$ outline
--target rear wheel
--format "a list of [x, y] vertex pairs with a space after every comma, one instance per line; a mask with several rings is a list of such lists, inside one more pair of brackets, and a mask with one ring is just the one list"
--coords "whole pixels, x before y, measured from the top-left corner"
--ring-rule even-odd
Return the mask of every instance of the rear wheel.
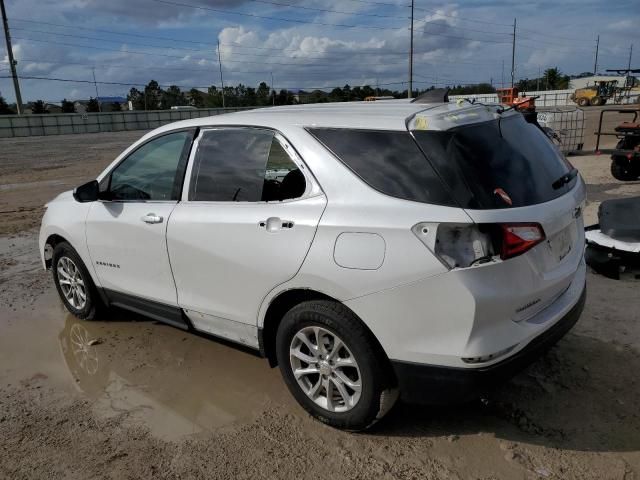
[[616, 157], [618, 156], [612, 158], [611, 169], [611, 173], [613, 177], [619, 180], [624, 181], [632, 181], [638, 179], [638, 173], [634, 171], [630, 162], [624, 157]]
[[322, 300], [305, 302], [295, 307], [285, 315], [278, 329], [276, 343], [278, 361], [284, 380], [294, 397], [312, 416], [334, 427], [354, 431], [366, 429], [385, 415], [397, 400], [397, 391], [389, 362], [381, 348], [359, 319], [346, 307], [336, 302]]
[[591, 99], [591, 103], [593, 106], [597, 106], [604, 105], [605, 101], [602, 97], [597, 96]]
[[67, 310], [79, 318], [89, 320], [94, 319], [101, 304], [97, 291], [89, 273], [77, 252], [66, 242], [61, 242], [55, 246], [52, 257], [52, 273], [56, 288]]

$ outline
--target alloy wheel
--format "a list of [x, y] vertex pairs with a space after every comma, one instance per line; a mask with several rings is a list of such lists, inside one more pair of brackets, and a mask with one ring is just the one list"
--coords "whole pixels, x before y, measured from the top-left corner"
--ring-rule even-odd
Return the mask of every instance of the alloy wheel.
[[359, 367], [356, 359], [343, 340], [334, 333], [325, 328], [315, 326], [303, 328], [294, 335], [290, 345], [290, 362], [293, 374], [302, 391], [317, 405], [331, 412], [346, 412], [354, 408], [360, 399], [362, 388], [362, 381]]
[[63, 256], [58, 260], [57, 267], [57, 276], [59, 285], [66, 300], [74, 309], [81, 310], [85, 307], [87, 300], [87, 292], [84, 280], [80, 271], [74, 262], [69, 257]]

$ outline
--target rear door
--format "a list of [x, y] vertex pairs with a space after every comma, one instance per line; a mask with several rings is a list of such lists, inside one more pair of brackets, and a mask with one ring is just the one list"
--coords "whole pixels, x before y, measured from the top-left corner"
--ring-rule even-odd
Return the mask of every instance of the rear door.
[[301, 266], [313, 240], [326, 200], [315, 180], [291, 146], [284, 138], [270, 130], [257, 128], [218, 128], [202, 130], [195, 143], [188, 172], [188, 186], [171, 216], [167, 236], [169, 254], [178, 294], [178, 304], [184, 309], [196, 328], [237, 341], [257, 346], [256, 329], [257, 313], [263, 299], [274, 287], [293, 277]]
[[476, 224], [539, 224], [544, 231], [545, 240], [522, 255], [505, 261], [490, 274], [493, 285], [505, 283], [504, 313], [515, 320], [530, 317], [548, 305], [568, 288], [578, 271], [584, 252], [584, 229], [582, 209], [585, 198], [585, 185], [579, 177], [563, 182], [557, 181], [572, 168], [557, 149], [537, 127], [526, 122], [520, 114], [510, 113], [496, 120], [460, 126], [446, 131], [416, 131], [412, 133], [430, 161], [451, 189], [455, 199]]

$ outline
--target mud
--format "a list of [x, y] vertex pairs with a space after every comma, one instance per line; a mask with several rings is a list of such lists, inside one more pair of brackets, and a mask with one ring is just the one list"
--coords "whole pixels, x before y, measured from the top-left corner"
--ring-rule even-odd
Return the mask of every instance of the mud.
[[[484, 400], [461, 406], [420, 408], [399, 404], [371, 433], [351, 434], [333, 430], [309, 418], [290, 396], [278, 372], [250, 351], [202, 336], [193, 335], [118, 309], [99, 321], [79, 321], [65, 311], [48, 275], [41, 267], [37, 251], [38, 206], [58, 192], [91, 178], [142, 132], [122, 134], [81, 135], [0, 142], [0, 202], [2, 211], [34, 208], [0, 215], [0, 478], [232, 478], [541, 479], [640, 479], [640, 312], [639, 282], [619, 282], [589, 273], [587, 307], [578, 325], [545, 356]], [[620, 183], [609, 177], [607, 160], [600, 157], [576, 157], [572, 160], [588, 182], [590, 200], [586, 214], [593, 218], [601, 199], [640, 194], [640, 182]]]

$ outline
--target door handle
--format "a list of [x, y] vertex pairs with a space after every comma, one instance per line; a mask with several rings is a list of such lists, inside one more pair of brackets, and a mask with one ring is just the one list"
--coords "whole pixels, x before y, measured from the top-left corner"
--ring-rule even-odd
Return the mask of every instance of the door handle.
[[282, 220], [278, 217], [269, 217], [268, 219], [259, 222], [259, 227], [264, 228], [269, 232], [275, 232], [281, 229], [288, 229], [293, 228], [295, 222], [288, 220]]
[[162, 223], [163, 219], [163, 217], [155, 214], [156, 213], [149, 213], [140, 218], [142, 221], [149, 224], [153, 224]]

